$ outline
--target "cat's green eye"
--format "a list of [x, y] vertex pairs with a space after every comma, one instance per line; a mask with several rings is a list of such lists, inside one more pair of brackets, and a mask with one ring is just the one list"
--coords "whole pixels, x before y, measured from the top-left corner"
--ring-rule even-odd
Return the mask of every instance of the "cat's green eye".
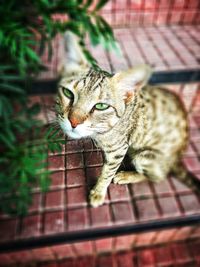
[[105, 110], [109, 108], [110, 106], [108, 104], [102, 103], [98, 103], [93, 107], [97, 110]]
[[65, 96], [71, 100], [75, 99], [74, 98], [74, 95], [73, 94], [68, 88], [62, 87], [63, 93]]

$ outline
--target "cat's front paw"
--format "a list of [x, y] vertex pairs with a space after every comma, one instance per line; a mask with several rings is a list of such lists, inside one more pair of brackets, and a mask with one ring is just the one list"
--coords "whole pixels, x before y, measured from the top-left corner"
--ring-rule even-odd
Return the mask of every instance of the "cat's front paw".
[[99, 190], [92, 189], [90, 192], [90, 196], [89, 197], [91, 206], [93, 207], [97, 207], [103, 204], [105, 198], [105, 194], [101, 192], [97, 191]]
[[129, 182], [129, 180], [126, 174], [126, 172], [122, 171], [118, 173], [117, 173], [113, 180], [113, 183], [116, 184], [120, 184], [120, 185], [124, 184], [128, 184]]

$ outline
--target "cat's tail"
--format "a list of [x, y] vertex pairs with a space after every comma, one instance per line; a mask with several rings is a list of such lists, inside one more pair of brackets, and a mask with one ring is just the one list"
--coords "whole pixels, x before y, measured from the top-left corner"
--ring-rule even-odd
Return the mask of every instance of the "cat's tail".
[[174, 166], [172, 170], [172, 174], [174, 174], [176, 178], [186, 185], [195, 192], [195, 193], [200, 194], [200, 181], [192, 172], [188, 171], [182, 162], [180, 162]]
[[79, 38], [73, 33], [69, 31], [66, 31], [63, 35], [62, 42], [61, 46], [62, 44], [63, 55], [61, 59], [61, 63], [60, 70], [62, 76], [63, 74], [63, 72], [67, 74], [71, 73], [75, 73], [86, 67], [88, 67], [88, 62], [85, 56], [79, 43]]

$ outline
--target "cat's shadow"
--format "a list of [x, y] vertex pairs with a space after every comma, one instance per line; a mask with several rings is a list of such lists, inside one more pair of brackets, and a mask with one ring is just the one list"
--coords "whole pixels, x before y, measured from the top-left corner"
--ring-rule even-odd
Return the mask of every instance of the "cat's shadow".
[[[135, 167], [134, 166], [131, 162], [130, 156], [126, 155], [117, 171], [117, 172], [124, 171], [136, 171]], [[95, 185], [97, 181], [97, 178], [95, 174], [92, 174], [92, 178], [91, 176], [89, 180], [90, 181], [87, 186], [87, 192], [89, 193], [90, 191]]]
[[135, 167], [134, 166], [131, 162], [131, 160], [128, 154], [126, 154], [120, 166], [117, 171], [117, 172], [122, 171], [136, 171]]

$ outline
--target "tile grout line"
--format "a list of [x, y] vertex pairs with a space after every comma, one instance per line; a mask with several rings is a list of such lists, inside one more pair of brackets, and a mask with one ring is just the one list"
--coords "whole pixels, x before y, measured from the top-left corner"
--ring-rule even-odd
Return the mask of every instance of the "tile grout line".
[[196, 24], [196, 22], [198, 19], [199, 14], [200, 10], [200, 1], [195, 9], [196, 13], [197, 14], [195, 14], [191, 23], [192, 24]]
[[160, 217], [162, 218], [164, 214], [163, 215], [163, 211], [159, 202], [159, 198], [157, 193], [153, 185], [153, 182], [152, 184], [149, 180], [148, 183], [148, 184], [152, 193], [152, 199], [154, 200], [155, 204], [155, 205], [157, 209], [156, 209], [159, 215], [159, 217]]
[[149, 33], [148, 30], [146, 30], [145, 26], [144, 29], [143, 29], [149, 40], [152, 44], [152, 45], [155, 49], [155, 51], [156, 51], [158, 55], [161, 59], [165, 66], [165, 68], [166, 66], [169, 70], [170, 66], [169, 64], [163, 56], [159, 47], [156, 43], [153, 38]]
[[145, 6], [146, 0], [141, 0], [140, 3], [141, 3], [140, 10], [143, 10], [142, 14], [140, 11], [139, 23], [139, 26], [143, 26], [144, 22], [145, 12], [146, 14], [145, 10]]
[[174, 193], [174, 197], [175, 197], [177, 203], [176, 203], [179, 209], [181, 215], [185, 215], [185, 211], [182, 204], [178, 193], [171, 178], [172, 177], [168, 177], [169, 184], [171, 188]]
[[[83, 140], [81, 140], [81, 141], [83, 148], [82, 156], [84, 169], [85, 179], [85, 190], [86, 196], [85, 196], [86, 198], [87, 216], [89, 219], [87, 222], [87, 225], [88, 223], [90, 227], [94, 226], [92, 224], [91, 207], [89, 207], [90, 204], [88, 202], [89, 192], [88, 188], [87, 173], [86, 169], [87, 169], [86, 161], [85, 156], [85, 152], [84, 148], [85, 148]], [[92, 251], [93, 249], [93, 253], [95, 256], [97, 252], [96, 243], [93, 241], [91, 241]], [[92, 147], [95, 147], [94, 146], [93, 141], [92, 143]], [[93, 148], [92, 148], [91, 153], [93, 152]]]
[[[134, 195], [134, 184], [130, 184], [128, 184], [127, 187], [128, 189], [131, 202], [131, 206], [133, 213], [133, 214], [137, 223], [138, 222], [140, 221], [140, 218], [137, 203], [136, 205], [136, 200]], [[133, 185], [133, 187], [131, 186], [132, 185]]]
[[189, 114], [192, 114], [193, 111], [192, 110], [195, 105], [195, 104], [198, 99], [198, 93], [200, 90], [200, 85], [198, 85], [195, 95], [194, 95], [192, 100], [191, 103], [191, 104], [188, 111]]
[[190, 33], [192, 32], [188, 31], [187, 26], [183, 25], [185, 26], [183, 26], [185, 31], [190, 37], [191, 38], [192, 38], [194, 42], [198, 45], [200, 45], [200, 41], [192, 34]]
[[175, 30], [171, 27], [169, 27], [169, 29], [176, 37], [186, 49], [197, 63], [198, 63], [196, 60], [196, 56], [194, 52], [186, 45], [184, 39], [179, 36], [181, 35], [178, 35], [176, 30]]
[[[86, 206], [88, 209], [87, 208], [87, 213], [89, 220], [88, 222], [91, 227], [92, 225], [92, 220], [91, 213], [89, 207], [90, 204], [88, 202], [89, 191], [87, 187], [88, 187], [87, 174], [86, 168], [87, 170], [86, 160], [85, 158], [84, 143], [82, 139], [80, 141], [83, 147], [82, 157], [83, 163], [83, 168], [81, 169], [84, 169], [85, 179], [85, 183], [84, 188], [85, 186], [86, 200]], [[92, 154], [92, 151], [91, 152]]]
[[172, 17], [171, 9], [172, 11], [174, 6], [175, 0], [170, 0], [170, 1], [167, 11], [166, 25], [170, 25], [170, 21]]
[[68, 156], [67, 151], [67, 143], [68, 141], [66, 136], [65, 139], [65, 147], [64, 162], [65, 166], [64, 164], [64, 176], [65, 174], [64, 179], [64, 204], [63, 202], [64, 206], [64, 225], [63, 225], [65, 232], [68, 228], [68, 221], [67, 204], [68, 200], [67, 189], [67, 154]]
[[180, 61], [180, 62], [186, 66], [188, 65], [187, 62], [186, 63], [184, 59], [183, 59], [175, 46], [171, 44], [171, 43], [166, 36], [164, 32], [162, 32], [158, 26], [157, 28], [158, 32], [159, 32], [170, 48], [170, 50], [174, 52], [174, 53]]
[[131, 68], [132, 66], [132, 65], [126, 51], [124, 47], [124, 45], [122, 41], [121, 40], [120, 38], [120, 44], [121, 48], [124, 58], [126, 61], [128, 68]]
[[[156, 2], [155, 7], [153, 19], [153, 24], [154, 26], [157, 25], [157, 21], [159, 16], [160, 10], [160, 4], [161, 0], [156, 0], [158, 1], [154, 1]], [[157, 13], [156, 11], [157, 9]]]
[[187, 10], [188, 10], [188, 5], [186, 0], [184, 0], [183, 11], [183, 12], [182, 12], [180, 17], [179, 24], [182, 25], [184, 24], [185, 12], [184, 11]]
[[141, 59], [142, 57], [146, 63], [150, 65], [150, 63], [148, 59], [142, 49], [137, 39], [137, 38], [131, 29], [129, 31], [132, 39], [141, 55]]

